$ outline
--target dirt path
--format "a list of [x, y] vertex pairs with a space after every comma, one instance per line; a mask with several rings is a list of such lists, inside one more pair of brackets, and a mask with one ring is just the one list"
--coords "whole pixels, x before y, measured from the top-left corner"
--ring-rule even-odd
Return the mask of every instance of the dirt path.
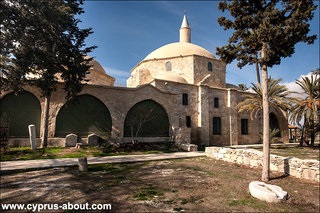
[[6, 172], [1, 174], [1, 203], [53, 203], [64, 204], [68, 202], [73, 203], [81, 203], [112, 204], [112, 212], [177, 212], [181, 211], [192, 212], [210, 212], [247, 211], [251, 212], [264, 211], [277, 212], [281, 211], [290, 212], [304, 211], [319, 212], [319, 184], [312, 183], [289, 177], [281, 178], [279, 174], [272, 174], [276, 178], [270, 182], [280, 186], [289, 193], [291, 199], [279, 204], [269, 204], [252, 198], [248, 192], [248, 185], [250, 181], [259, 179], [261, 171], [257, 169], [250, 169], [205, 157], [187, 159], [158, 161], [124, 164], [110, 164], [90, 165], [88, 173], [81, 173], [74, 167], [70, 167], [21, 172]]

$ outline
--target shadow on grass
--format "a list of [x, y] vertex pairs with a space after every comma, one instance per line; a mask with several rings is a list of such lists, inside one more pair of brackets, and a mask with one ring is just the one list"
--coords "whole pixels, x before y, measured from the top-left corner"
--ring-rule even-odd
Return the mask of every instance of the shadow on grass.
[[140, 143], [134, 144], [130, 143], [126, 144], [116, 144], [105, 146], [98, 147], [94, 146], [83, 146], [79, 149], [72, 147], [65, 147], [67, 148], [59, 147], [49, 147], [44, 150], [42, 149], [38, 149], [34, 151], [29, 147], [15, 147], [11, 148], [5, 153], [1, 155], [0, 161], [23, 160], [46, 159], [70, 158], [91, 157], [95, 157], [112, 156], [121, 155], [144, 154], [172, 153], [179, 151], [183, 151], [177, 148], [173, 142], [160, 142], [158, 143]]
[[270, 181], [275, 180], [279, 180], [284, 179], [290, 176], [289, 174], [283, 174], [283, 175], [272, 177], [271, 176]]

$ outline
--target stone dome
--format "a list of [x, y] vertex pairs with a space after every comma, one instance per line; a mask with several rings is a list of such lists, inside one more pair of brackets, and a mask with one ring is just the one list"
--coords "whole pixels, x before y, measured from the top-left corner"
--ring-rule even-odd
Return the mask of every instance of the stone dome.
[[164, 80], [173, 82], [184, 83], [188, 83], [183, 77], [177, 74], [170, 72], [171, 73], [166, 72], [168, 73], [160, 73], [154, 78], [160, 80]]
[[99, 63], [94, 59], [92, 59], [89, 63], [90, 67], [91, 66], [89, 70], [90, 71], [95, 71], [99, 73], [106, 74], [105, 70], [104, 69], [100, 64], [101, 63]]
[[160, 59], [173, 57], [186, 56], [194, 55], [203, 56], [208, 58], [215, 59], [215, 57], [207, 50], [197, 45], [191, 43], [183, 42], [174, 42], [176, 43], [171, 43], [163, 46], [157, 49], [152, 52], [147, 56], [146, 56], [144, 60]]
[[[88, 84], [102, 85], [113, 86], [114, 84], [115, 78], [112, 77], [107, 74], [104, 69], [100, 64], [99, 62], [94, 59], [92, 59], [89, 63], [91, 66], [88, 71], [89, 71], [89, 74], [86, 75], [87, 80], [89, 80]], [[85, 56], [85, 58], [88, 58], [90, 56]]]

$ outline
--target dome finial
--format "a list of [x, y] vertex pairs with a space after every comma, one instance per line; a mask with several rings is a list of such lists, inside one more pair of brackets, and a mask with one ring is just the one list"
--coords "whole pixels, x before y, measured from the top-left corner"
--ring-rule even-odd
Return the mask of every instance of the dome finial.
[[191, 29], [188, 22], [186, 15], [186, 11], [184, 11], [184, 15], [182, 23], [180, 29], [180, 42], [184, 42], [191, 43]]
[[181, 28], [190, 28], [189, 25], [186, 14], [186, 12], [184, 9], [184, 13], [183, 20], [181, 26]]

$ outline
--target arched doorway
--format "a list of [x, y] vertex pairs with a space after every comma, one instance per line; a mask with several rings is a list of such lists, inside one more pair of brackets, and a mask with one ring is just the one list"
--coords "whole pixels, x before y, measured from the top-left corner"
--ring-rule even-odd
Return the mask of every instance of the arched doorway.
[[274, 136], [277, 137], [281, 137], [281, 131], [278, 120], [275, 114], [274, 113], [270, 113], [270, 130], [272, 131], [277, 129], [278, 131], [278, 133]]
[[101, 101], [94, 97], [90, 95], [80, 95], [69, 101], [61, 108], [58, 114], [56, 122], [56, 126], [55, 137], [64, 137], [71, 133], [77, 134], [79, 136], [87, 136], [93, 133], [97, 134], [101, 136], [110, 136], [111, 131], [112, 127], [112, 122], [109, 110]]
[[36, 134], [39, 138], [40, 132], [41, 108], [40, 103], [36, 96], [26, 91], [24, 91], [18, 94], [10, 93], [5, 96], [0, 100], [1, 112], [1, 116], [4, 116], [5, 113], [9, 120], [9, 137], [18, 137], [22, 138], [29, 137], [28, 128], [29, 124], [34, 124], [36, 129]]
[[134, 105], [128, 112], [125, 120], [124, 129], [124, 137], [169, 137], [169, 120], [167, 114], [165, 110], [161, 105], [156, 102], [152, 100], [144, 100]]

